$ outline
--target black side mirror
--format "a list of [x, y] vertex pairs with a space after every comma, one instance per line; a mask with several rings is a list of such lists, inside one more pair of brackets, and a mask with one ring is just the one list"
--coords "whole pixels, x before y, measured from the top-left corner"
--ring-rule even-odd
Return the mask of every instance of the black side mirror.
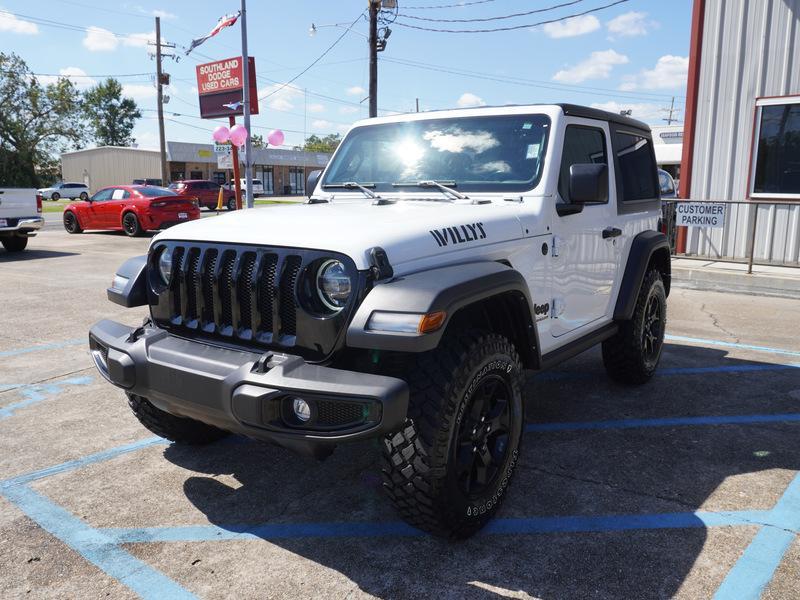
[[311, 198], [317, 186], [317, 184], [322, 173], [322, 170], [313, 170], [309, 175], [307, 179], [306, 186], [306, 193], [307, 197]]
[[569, 185], [569, 202], [575, 204], [604, 203], [608, 201], [608, 169], [606, 164], [589, 164], [574, 164], [570, 166]]

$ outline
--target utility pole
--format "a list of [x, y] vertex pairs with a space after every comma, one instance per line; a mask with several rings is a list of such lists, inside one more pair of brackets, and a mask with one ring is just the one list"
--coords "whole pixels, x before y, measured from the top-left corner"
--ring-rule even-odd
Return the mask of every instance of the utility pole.
[[157, 83], [157, 111], [159, 127], [160, 156], [162, 185], [166, 186], [169, 182], [167, 169], [166, 145], [164, 124], [163, 105], [163, 82], [161, 42], [160, 17], [155, 17], [156, 45]]
[[680, 119], [673, 118], [673, 114], [679, 111], [679, 109], [675, 109], [674, 106], [675, 101], [675, 97], [673, 95], [671, 103], [670, 108], [665, 108], [661, 110], [664, 112], [668, 112], [669, 114], [668, 118], [661, 119], [668, 123], [670, 126], [672, 122], [676, 122]]
[[252, 148], [250, 116], [250, 97], [249, 62], [247, 40], [246, 0], [241, 0], [241, 27], [242, 49], [243, 75], [243, 111], [244, 125], [248, 133], [248, 136], [245, 143], [245, 155], [244, 159], [246, 199], [248, 209], [254, 207], [253, 189], [251, 168], [252, 166]]
[[419, 98], [416, 98], [416, 112], [419, 113]]
[[369, 4], [369, 62], [369, 118], [377, 117], [377, 104], [378, 66], [377, 62], [378, 44], [378, 29], [377, 24], [380, 7], [380, 0], [368, 0]]

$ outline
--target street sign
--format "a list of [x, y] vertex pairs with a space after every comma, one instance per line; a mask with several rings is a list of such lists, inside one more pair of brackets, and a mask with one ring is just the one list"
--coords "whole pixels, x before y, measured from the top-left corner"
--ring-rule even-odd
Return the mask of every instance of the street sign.
[[675, 224], [678, 226], [686, 226], [716, 228], [723, 228], [725, 223], [726, 203], [692, 202], [676, 202], [676, 220]]
[[217, 154], [217, 167], [220, 169], [233, 169], [234, 167], [233, 157], [232, 154], [223, 154], [219, 153], [221, 154]]
[[232, 151], [232, 146], [226, 143], [226, 144], [214, 143], [214, 153], [218, 155], [221, 154], [230, 154]]
[[[197, 65], [196, 72], [200, 109], [201, 118], [216, 118], [228, 116], [243, 115], [243, 73], [241, 56]], [[250, 108], [251, 114], [258, 114], [258, 104], [256, 82], [255, 59], [249, 56]]]

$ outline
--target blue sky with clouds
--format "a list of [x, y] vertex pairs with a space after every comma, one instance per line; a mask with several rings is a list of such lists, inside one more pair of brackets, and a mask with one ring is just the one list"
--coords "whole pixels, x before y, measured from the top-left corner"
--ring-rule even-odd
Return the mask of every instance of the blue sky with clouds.
[[[684, 108], [692, 0], [631, 0], [578, 17], [532, 28], [527, 25], [572, 15], [611, 4], [615, 0], [463, 0], [398, 0], [399, 10], [386, 51], [380, 54], [379, 97], [380, 114], [413, 110], [418, 97], [422, 110], [467, 106], [545, 102], [574, 102], [613, 110], [632, 109], [634, 116], [653, 124], [663, 124], [664, 109], [676, 95], [676, 107]], [[157, 147], [157, 127], [155, 115], [154, 61], [148, 57], [148, 40], [153, 39], [155, 13], [162, 17], [162, 37], [183, 47], [210, 30], [221, 15], [238, 10], [238, 0], [149, 1], [108, 3], [98, 0], [0, 0], [0, 52], [17, 52], [44, 81], [58, 74], [69, 75], [80, 88], [90, 85], [105, 75], [117, 75], [144, 113], [134, 133], [141, 147]], [[321, 55], [357, 19], [357, 24], [318, 64], [293, 83], [260, 102], [261, 113], [253, 118], [254, 134], [281, 127], [286, 133], [286, 145], [300, 144], [304, 133], [344, 132], [354, 120], [367, 116], [366, 90], [368, 86], [367, 21], [357, 17], [367, 6], [367, 0], [295, 0], [291, 2], [248, 0], [249, 51], [257, 62], [259, 97], [277, 90]], [[207, 142], [216, 122], [198, 119], [195, 67], [198, 62], [235, 56], [241, 46], [239, 25], [222, 32], [176, 63], [167, 59], [164, 69], [172, 75], [166, 127], [168, 140]], [[416, 29], [407, 25], [436, 29], [483, 29], [525, 26], [511, 31], [488, 33], [440, 33]], [[487, 19], [549, 8], [561, 3], [567, 6], [513, 18], [463, 22], [467, 19]], [[312, 22], [319, 26], [315, 36], [308, 35]], [[434, 10], [419, 7], [458, 4]]]

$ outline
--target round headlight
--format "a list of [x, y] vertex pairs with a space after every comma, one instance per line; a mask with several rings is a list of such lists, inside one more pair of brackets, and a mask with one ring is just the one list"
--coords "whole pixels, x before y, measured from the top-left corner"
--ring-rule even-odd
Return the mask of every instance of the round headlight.
[[173, 263], [173, 257], [171, 248], [165, 247], [161, 252], [158, 259], [158, 267], [159, 273], [164, 284], [169, 284], [171, 278]]
[[318, 294], [324, 305], [332, 311], [338, 311], [345, 306], [350, 296], [352, 289], [351, 281], [343, 264], [337, 260], [327, 260], [321, 264], [317, 272], [317, 286]]

